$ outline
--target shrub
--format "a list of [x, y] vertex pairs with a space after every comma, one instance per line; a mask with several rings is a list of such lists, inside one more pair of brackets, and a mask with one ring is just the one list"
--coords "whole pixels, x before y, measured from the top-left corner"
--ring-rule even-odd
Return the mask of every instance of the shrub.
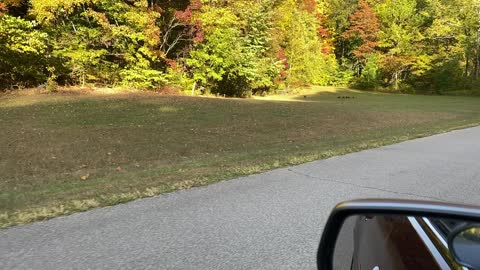
[[120, 73], [122, 80], [122, 84], [127, 87], [130, 87], [144, 89], [153, 89], [165, 86], [169, 81], [169, 75], [157, 70], [145, 69], [123, 69]]
[[28, 86], [32, 86], [46, 80], [46, 76], [44, 67], [46, 61], [48, 42], [48, 35], [35, 29], [37, 23], [4, 14], [0, 18], [0, 88], [7, 88], [11, 85], [16, 85], [23, 84]]

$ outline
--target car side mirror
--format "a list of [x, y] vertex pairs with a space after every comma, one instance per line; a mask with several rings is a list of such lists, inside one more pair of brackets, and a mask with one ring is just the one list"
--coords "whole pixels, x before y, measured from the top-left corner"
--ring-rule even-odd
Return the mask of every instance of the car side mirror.
[[480, 224], [470, 225], [472, 224], [464, 224], [466, 225], [460, 226], [451, 233], [449, 237], [449, 248], [456, 261], [460, 264], [470, 269], [480, 269]]
[[436, 269], [459, 269], [480, 270], [480, 208], [469, 206], [431, 202], [396, 200], [358, 200], [341, 203], [334, 208], [324, 228], [317, 255], [317, 269], [322, 270], [355, 270]]

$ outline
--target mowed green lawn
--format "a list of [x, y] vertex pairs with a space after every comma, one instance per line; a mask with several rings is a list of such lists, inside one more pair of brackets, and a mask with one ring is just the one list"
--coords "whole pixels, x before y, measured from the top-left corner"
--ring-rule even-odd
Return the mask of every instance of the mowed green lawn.
[[[0, 228], [127, 201], [134, 199], [201, 185], [292, 164], [296, 164], [451, 130], [480, 124], [480, 97], [419, 96], [378, 94], [330, 88], [313, 88], [304, 96], [280, 96], [258, 99], [230, 99], [144, 94], [91, 95], [65, 94], [4, 95], [0, 97]], [[347, 95], [355, 99], [337, 99]]]

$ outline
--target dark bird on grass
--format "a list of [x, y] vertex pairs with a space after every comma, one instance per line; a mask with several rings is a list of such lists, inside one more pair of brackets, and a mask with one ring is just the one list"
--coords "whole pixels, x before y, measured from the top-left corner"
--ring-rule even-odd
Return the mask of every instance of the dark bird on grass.
[[353, 96], [338, 96], [337, 99], [355, 99], [355, 97]]

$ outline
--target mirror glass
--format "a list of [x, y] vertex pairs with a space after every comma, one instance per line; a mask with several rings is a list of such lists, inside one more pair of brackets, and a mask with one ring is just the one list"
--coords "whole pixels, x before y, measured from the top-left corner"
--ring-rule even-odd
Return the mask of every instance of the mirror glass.
[[[334, 258], [334, 270], [378, 270], [443, 269], [463, 269], [460, 260], [456, 260], [449, 248], [448, 242], [449, 236], [461, 226], [467, 226], [466, 221], [425, 217], [403, 216], [379, 216], [360, 215], [349, 217], [344, 223], [335, 245]], [[458, 236], [458, 252], [464, 255], [465, 260], [470, 259], [471, 254], [475, 254], [480, 257], [478, 246], [471, 243], [472, 233], [468, 232]], [[473, 234], [478, 237], [478, 229]], [[475, 270], [477, 268], [463, 268]]]
[[454, 236], [451, 244], [451, 248], [453, 249], [457, 259], [467, 265], [475, 269], [480, 269], [480, 225], [476, 225], [472, 226], [468, 226], [463, 228]]

